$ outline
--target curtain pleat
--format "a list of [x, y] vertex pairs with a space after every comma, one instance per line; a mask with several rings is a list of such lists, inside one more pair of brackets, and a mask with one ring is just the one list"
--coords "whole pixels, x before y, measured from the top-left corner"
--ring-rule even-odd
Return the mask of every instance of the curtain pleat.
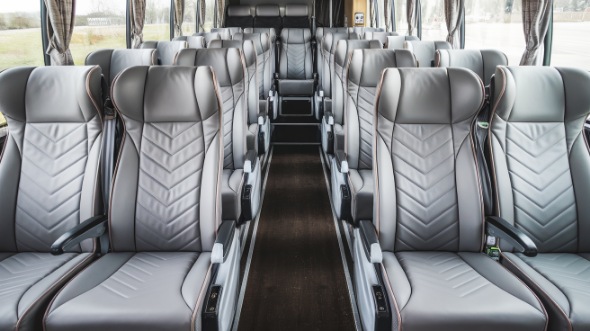
[[224, 0], [216, 0], [217, 2], [217, 17], [218, 27], [224, 27], [225, 25], [225, 13], [226, 1]]
[[73, 32], [75, 16], [75, 0], [45, 0], [45, 4], [47, 8], [47, 24], [49, 43], [46, 53], [51, 57], [51, 65], [74, 65], [73, 59], [70, 51], [69, 46]]
[[199, 28], [197, 32], [203, 32], [205, 31], [204, 24], [206, 17], [206, 1], [204, 0], [198, 0], [200, 8], [199, 11], [200, 16], [199, 14], [198, 21], [199, 19], [198, 28]]
[[552, 8], [551, 0], [522, 0], [522, 9], [523, 27], [526, 44], [526, 49], [522, 57], [520, 64], [523, 65], [536, 65], [540, 47], [542, 44], [548, 29], [550, 16]]
[[407, 13], [406, 11], [408, 26], [408, 35], [414, 35], [417, 31], [416, 32], [417, 24], [417, 0], [407, 0]]
[[455, 48], [460, 48], [460, 46], [458, 34], [458, 30], [461, 23], [462, 18], [464, 9], [464, 0], [445, 0], [444, 6], [445, 14], [445, 18], [448, 34], [446, 40]]
[[146, 0], [131, 0], [131, 35], [133, 48], [138, 48], [143, 41], [143, 31], [145, 19]]
[[185, 2], [184, 0], [174, 0], [174, 13], [175, 23], [174, 27], [175, 31], [175, 36], [182, 36], [183, 34], [182, 29], [182, 25], [184, 20]]

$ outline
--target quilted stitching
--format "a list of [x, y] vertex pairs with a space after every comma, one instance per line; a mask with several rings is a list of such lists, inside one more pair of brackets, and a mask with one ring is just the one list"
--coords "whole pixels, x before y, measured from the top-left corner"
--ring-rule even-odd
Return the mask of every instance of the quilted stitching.
[[138, 250], [185, 250], [200, 251], [199, 208], [202, 164], [204, 163], [203, 136], [202, 129], [199, 123], [154, 123], [144, 125], [144, 134], [141, 149], [139, 182], [136, 211], [136, 237]]
[[398, 211], [396, 250], [456, 250], [458, 246], [459, 230], [454, 162], [454, 154], [451, 128], [447, 125], [432, 124], [428, 125], [404, 124], [396, 124], [393, 133], [393, 139], [391, 147], [396, 184]]
[[50, 247], [59, 236], [79, 223], [80, 198], [88, 154], [88, 143], [89, 139], [86, 123], [31, 123], [26, 126], [24, 138], [24, 144], [22, 166], [16, 212], [16, 238], [19, 251], [48, 251]]
[[372, 169], [373, 121], [373, 116], [376, 91], [376, 87], [360, 87], [357, 95], [356, 101], [358, 112], [360, 128], [359, 133], [360, 140], [359, 143], [359, 169]]
[[231, 86], [224, 87], [220, 87], [220, 93], [222, 102], [223, 116], [224, 125], [223, 129], [224, 135], [224, 168], [226, 169], [233, 168], [233, 151], [232, 146], [233, 137], [232, 133], [233, 129], [233, 120], [235, 105], [234, 100], [234, 96], [233, 91]]
[[577, 247], [577, 215], [573, 188], [569, 166], [564, 123], [508, 123], [506, 136], [507, 160], [513, 188], [515, 223], [537, 243], [541, 252], [569, 251], [574, 252]]
[[287, 53], [287, 79], [306, 79], [305, 61], [306, 61], [306, 44], [292, 44], [285, 46]]

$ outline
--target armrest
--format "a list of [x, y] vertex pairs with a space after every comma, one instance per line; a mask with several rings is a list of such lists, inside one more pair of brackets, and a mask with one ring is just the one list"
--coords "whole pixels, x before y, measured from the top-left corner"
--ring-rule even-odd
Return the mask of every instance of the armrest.
[[236, 227], [236, 221], [223, 221], [220, 226], [217, 233], [217, 237], [212, 250], [211, 259], [211, 263], [222, 263], [226, 261], [229, 252], [231, 248]]
[[345, 174], [343, 173], [348, 173], [349, 167], [348, 169], [347, 157], [345, 152], [341, 150], [337, 150], [339, 151], [335, 151], [334, 155], [336, 160], [337, 167], [339, 172]]
[[257, 155], [256, 151], [252, 150], [250, 150], [246, 153], [245, 157], [244, 168], [244, 173], [250, 173], [254, 170], [257, 165], [258, 158]]
[[537, 256], [537, 248], [535, 242], [523, 232], [507, 221], [499, 217], [489, 216], [486, 219], [486, 234], [492, 236], [505, 240], [515, 247], [518, 251], [523, 253], [527, 256]]
[[92, 238], [97, 238], [101, 236], [106, 232], [108, 217], [105, 215], [100, 215], [91, 218], [83, 222], [65, 233], [54, 242], [51, 247], [51, 253], [54, 255], [60, 255], [73, 246], [78, 244], [84, 240]]
[[324, 111], [324, 115], [325, 121], [328, 125], [334, 125], [334, 117], [332, 112], [330, 111]]
[[258, 124], [260, 125], [264, 125], [268, 116], [268, 100], [259, 100], [258, 104], [259, 108], [258, 117]]
[[358, 222], [359, 230], [366, 257], [372, 263], [381, 263], [383, 258], [381, 249], [374, 224], [369, 220], [362, 220]]

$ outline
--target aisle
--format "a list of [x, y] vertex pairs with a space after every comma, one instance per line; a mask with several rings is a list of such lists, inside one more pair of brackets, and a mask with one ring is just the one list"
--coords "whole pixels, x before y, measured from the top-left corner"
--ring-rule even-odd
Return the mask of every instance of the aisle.
[[320, 157], [317, 146], [275, 146], [266, 187], [264, 202], [259, 221], [246, 289], [239, 322], [239, 331], [260, 330], [305, 330], [355, 330], [355, 325], [346, 280]]

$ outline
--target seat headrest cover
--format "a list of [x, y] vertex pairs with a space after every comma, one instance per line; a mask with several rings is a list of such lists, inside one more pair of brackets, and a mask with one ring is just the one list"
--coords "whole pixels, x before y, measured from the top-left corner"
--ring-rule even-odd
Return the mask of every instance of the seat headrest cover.
[[379, 41], [373, 40], [342, 40], [337, 43], [334, 59], [335, 63], [344, 68], [348, 61], [350, 57], [353, 50], [358, 49], [382, 49], [382, 45]]
[[403, 50], [393, 51], [395, 50], [371, 49], [358, 49], [352, 51], [348, 72], [348, 80], [360, 86], [369, 87], [376, 87], [380, 81], [383, 69], [391, 67], [415, 67], [416, 65], [413, 55], [409, 51]]
[[276, 33], [275, 29], [271, 27], [267, 28], [264, 28], [258, 27], [256, 28], [246, 28], [244, 29], [244, 33], [266, 33], [272, 44], [276, 41]]
[[254, 47], [254, 43], [250, 40], [215, 40], [210, 43], [209, 47], [210, 49], [217, 48], [234, 48], [242, 50], [244, 57], [246, 66], [248, 67], [256, 62], [256, 51]]
[[290, 17], [308, 16], [309, 14], [308, 6], [304, 4], [287, 4], [285, 8], [285, 16]]
[[281, 41], [285, 43], [292, 44], [303, 44], [311, 42], [311, 33], [309, 29], [298, 29], [296, 28], [292, 29], [288, 28], [284, 28], [281, 32]]
[[377, 104], [377, 110], [380, 115], [393, 122], [403, 124], [447, 124], [458, 123], [475, 117], [483, 105], [485, 93], [483, 84], [480, 78], [470, 70], [462, 68], [390, 68], [385, 70], [378, 93]]
[[227, 16], [240, 17], [247, 16], [251, 16], [251, 13], [250, 6], [246, 5], [231, 5], [233, 6], [228, 6], [227, 11]]
[[506, 55], [499, 51], [495, 50], [454, 50], [440, 49], [436, 51], [435, 58], [435, 67], [460, 67], [467, 68], [475, 72], [483, 80], [485, 85], [489, 85], [492, 76], [495, 72], [496, 67], [499, 65], [507, 66], [508, 62]]
[[182, 66], [209, 66], [213, 68], [217, 80], [220, 86], [232, 86], [245, 79], [245, 64], [243, 58], [242, 51], [235, 48], [211, 48], [195, 50], [191, 49], [183, 50], [179, 53], [176, 64]]
[[582, 117], [586, 118], [590, 112], [590, 94], [585, 87], [590, 86], [590, 72], [573, 68], [560, 68], [529, 66], [500, 66], [496, 69], [495, 78], [495, 93], [497, 97], [492, 109], [500, 117], [506, 121], [515, 122], [568, 122]]
[[[112, 92], [113, 103], [121, 114], [141, 123], [154, 122], [199, 122], [215, 114], [219, 108], [215, 87], [214, 76], [210, 68], [204, 67], [158, 66], [138, 66], [126, 69], [114, 80]], [[204, 103], [196, 105], [196, 98], [187, 98], [186, 95], [202, 94], [207, 97], [197, 98]], [[166, 81], [165, 86], [160, 83]]]
[[250, 40], [254, 42], [254, 46], [256, 47], [256, 51], [257, 55], [267, 52], [270, 48], [270, 41], [267, 33], [240, 33], [235, 35], [234, 36], [233, 40]]
[[102, 103], [101, 68], [97, 66], [48, 66], [35, 68], [31, 67], [19, 67], [6, 70], [0, 74], [0, 111], [9, 119], [30, 123], [49, 123], [62, 122], [66, 123], [87, 122], [99, 113], [102, 117]]
[[273, 16], [279, 17], [280, 13], [279, 6], [275, 5], [258, 5], [255, 10], [256, 16], [265, 17], [275, 17]]

